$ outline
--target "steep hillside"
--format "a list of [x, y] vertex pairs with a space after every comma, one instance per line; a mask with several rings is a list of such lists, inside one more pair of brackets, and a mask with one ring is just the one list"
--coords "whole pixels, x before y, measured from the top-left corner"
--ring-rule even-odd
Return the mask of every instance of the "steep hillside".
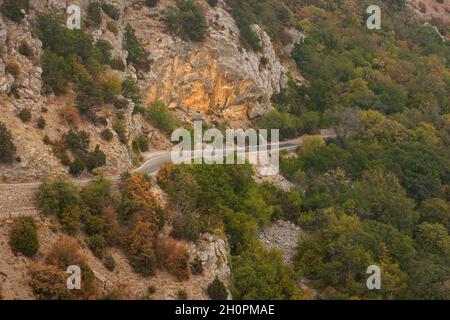
[[[98, 144], [106, 156], [105, 171], [109, 174], [117, 174], [131, 168], [139, 157], [132, 149], [132, 140], [143, 135], [150, 143], [151, 150], [168, 148], [169, 144], [165, 133], [160, 133], [135, 109], [150, 106], [155, 100], [161, 100], [187, 126], [197, 116], [202, 116], [207, 122], [225, 126], [248, 126], [251, 119], [271, 109], [270, 100], [273, 94], [279, 92], [287, 83], [286, 69], [282, 65], [266, 33], [256, 26], [255, 32], [261, 40], [262, 51], [255, 52], [242, 46], [237, 25], [222, 1], [213, 9], [204, 1], [198, 1], [206, 15], [205, 39], [199, 42], [190, 41], [168, 30], [164, 15], [168, 7], [174, 5], [174, 1], [159, 1], [155, 7], [146, 6], [144, 1], [117, 1], [108, 1], [114, 7], [113, 18], [100, 9], [96, 23], [89, 23], [89, 15], [96, 1], [81, 1], [81, 10], [86, 32], [93, 35], [93, 44], [101, 40], [104, 46], [112, 45], [107, 51], [115, 63], [108, 61], [107, 66], [96, 81], [122, 82], [126, 79], [137, 79], [137, 87], [133, 94], [120, 87], [113, 94], [127, 96], [128, 102], [119, 104], [110, 99], [93, 103], [92, 108], [96, 108], [95, 122], [87, 120], [81, 112], [77, 98], [80, 94], [79, 81], [68, 80], [72, 83], [59, 93], [44, 80], [51, 76], [47, 53], [53, 50], [51, 41], [60, 41], [39, 36], [36, 30], [37, 17], [41, 11], [48, 16], [53, 12], [46, 1], [30, 1], [25, 18], [17, 23], [0, 14], [0, 103], [2, 107], [2, 121], [11, 132], [17, 149], [16, 158], [10, 165], [0, 164], [0, 174], [3, 180], [35, 179], [68, 171], [68, 165], [78, 157], [73, 154], [61, 155], [61, 145], [55, 146], [69, 129], [88, 132], [90, 139], [90, 151]], [[131, 32], [126, 30], [128, 25], [134, 30], [139, 48], [142, 52], [142, 61], [130, 62], [126, 36]], [[65, 22], [66, 1], [52, 1], [53, 6]], [[104, 130], [109, 130], [114, 136], [107, 141], [101, 138]], [[79, 71], [71, 70], [77, 79]], [[54, 28], [43, 33], [57, 32]], [[25, 114], [25, 119], [20, 119], [19, 114]], [[92, 73], [92, 67], [85, 69]]]
[[[450, 299], [450, 45], [445, 36], [448, 32], [446, 1], [374, 1], [382, 10], [381, 30], [367, 28], [368, 9], [373, 0], [239, 0], [79, 1], [82, 17], [81, 29], [66, 28], [68, 1], [0, 0], [0, 180], [0, 223], [0, 297], [30, 299], [124, 299], [128, 298], [273, 300], [294, 299]], [[192, 130], [193, 120], [201, 118], [208, 127], [250, 127], [280, 130], [280, 137], [298, 148], [280, 155], [280, 174], [262, 178], [263, 167], [247, 165], [163, 165], [153, 176], [131, 171], [147, 156], [171, 148], [170, 133], [180, 125]], [[69, 291], [65, 284], [67, 266], [79, 265], [84, 279], [81, 291]], [[368, 266], [380, 266], [382, 287], [373, 291], [366, 283]]]

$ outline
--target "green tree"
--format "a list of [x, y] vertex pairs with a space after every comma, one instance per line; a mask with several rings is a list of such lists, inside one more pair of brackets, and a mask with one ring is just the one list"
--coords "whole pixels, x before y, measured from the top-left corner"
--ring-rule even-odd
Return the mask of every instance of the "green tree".
[[90, 152], [86, 161], [86, 165], [87, 169], [91, 171], [96, 168], [103, 166], [106, 164], [106, 157], [105, 153], [101, 150], [99, 145], [96, 145], [94, 151]]
[[145, 134], [141, 133], [135, 139], [134, 138], [132, 143], [133, 149], [136, 152], [145, 152], [149, 150], [149, 143], [148, 138]]
[[21, 253], [28, 257], [32, 257], [38, 252], [39, 248], [39, 241], [38, 237], [37, 226], [33, 217], [29, 216], [20, 217], [15, 220], [11, 228], [10, 235], [10, 244], [13, 250]]
[[76, 187], [73, 183], [67, 181], [62, 180], [51, 183], [44, 183], [39, 186], [38, 191], [36, 195], [37, 201], [39, 207], [43, 213], [48, 215], [55, 214], [62, 214], [66, 210], [81, 205], [81, 200], [80, 196]]
[[421, 249], [428, 252], [433, 254], [440, 255], [450, 261], [450, 237], [446, 228], [442, 225], [438, 224], [422, 223], [417, 228], [417, 243]]
[[283, 300], [290, 299], [295, 292], [295, 281], [293, 276], [288, 269], [283, 263], [281, 253], [275, 250], [268, 251], [262, 248], [258, 247], [253, 250], [249, 250], [244, 252], [238, 256], [233, 256], [231, 266], [233, 278], [231, 291], [234, 299], [243, 300]]
[[238, 255], [242, 252], [251, 248], [255, 245], [258, 234], [258, 223], [256, 219], [242, 212], [230, 212], [225, 213], [225, 226], [229, 241], [232, 253]]
[[115, 199], [113, 193], [113, 185], [111, 180], [104, 178], [100, 178], [93, 181], [87, 186], [82, 189], [81, 194], [82, 199], [85, 205], [89, 210], [92, 214], [97, 215], [101, 213], [103, 209], [110, 205], [114, 203]]
[[226, 288], [222, 281], [220, 281], [217, 276], [212, 282], [208, 285], [207, 292], [209, 296], [212, 300], [226, 300], [228, 296], [228, 293]]
[[13, 160], [16, 152], [16, 148], [13, 141], [11, 133], [3, 122], [0, 122], [0, 162], [3, 163], [12, 163]]
[[89, 25], [93, 27], [98, 27], [101, 25], [102, 19], [102, 10], [100, 4], [97, 2], [93, 2], [89, 4], [87, 11], [87, 17]]
[[30, 0], [5, 0], [0, 7], [0, 12], [7, 18], [15, 22], [20, 22], [25, 16], [25, 15], [22, 11], [22, 10], [26, 12], [29, 10], [30, 2]]
[[147, 54], [141, 42], [137, 37], [133, 28], [130, 24], [127, 24], [125, 28], [124, 39], [124, 49], [128, 51], [127, 63], [133, 64], [135, 68], [140, 68], [148, 66], [147, 59]]
[[42, 65], [43, 71], [42, 78], [45, 86], [47, 90], [51, 90], [57, 94], [65, 93], [68, 83], [68, 79], [70, 79], [70, 73], [71, 69], [70, 67], [63, 58], [58, 56], [50, 51], [46, 51], [42, 56]]
[[173, 221], [173, 228], [171, 234], [171, 236], [177, 239], [191, 241], [195, 242], [200, 238], [201, 234], [201, 221], [199, 216], [195, 214], [183, 214], [176, 217]]
[[401, 186], [397, 178], [394, 174], [384, 172], [380, 170], [373, 170], [365, 173], [362, 181], [356, 186], [361, 196], [361, 206], [363, 210], [363, 216], [369, 217], [381, 222], [393, 225], [397, 228], [411, 234], [418, 219], [418, 214], [414, 210], [415, 206], [414, 201], [408, 198], [405, 191]]
[[177, 120], [169, 110], [168, 112], [166, 105], [162, 101], [156, 100], [151, 105], [145, 112], [145, 117], [157, 127], [167, 133], [169, 133], [176, 129], [177, 124]]
[[138, 86], [138, 82], [130, 77], [127, 77], [122, 83], [122, 93], [124, 97], [128, 98], [133, 101], [135, 108], [134, 112], [139, 113], [143, 113], [144, 106], [143, 105], [143, 99]]
[[155, 7], [158, 4], [159, 0], [146, 0], [145, 2], [147, 6], [151, 7]]
[[263, 129], [279, 129], [280, 138], [281, 140], [297, 136], [297, 131], [290, 115], [286, 113], [282, 113], [276, 110], [274, 110], [264, 115], [259, 119], [257, 121], [257, 127]]
[[448, 229], [450, 229], [450, 204], [446, 201], [442, 199], [438, 198], [431, 198], [433, 199], [428, 199], [422, 202], [420, 209], [419, 208], [420, 214], [420, 221], [425, 222], [431, 223], [435, 223], [443, 225]]
[[166, 11], [164, 19], [170, 31], [186, 39], [189, 39], [196, 42], [200, 42], [204, 39], [207, 29], [207, 25], [203, 8], [191, 0], [184, 0], [177, 3], [176, 6], [169, 6]]

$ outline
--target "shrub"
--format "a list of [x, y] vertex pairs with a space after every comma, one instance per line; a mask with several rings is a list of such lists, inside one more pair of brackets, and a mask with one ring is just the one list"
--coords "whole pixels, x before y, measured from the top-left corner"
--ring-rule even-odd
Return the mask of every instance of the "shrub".
[[137, 252], [131, 255], [130, 259], [130, 263], [134, 270], [138, 273], [144, 276], [150, 276], [154, 275], [157, 266], [157, 262], [153, 248], [147, 246], [142, 248]]
[[88, 238], [88, 245], [91, 250], [95, 256], [99, 257], [103, 257], [104, 251], [107, 245], [105, 240], [103, 236], [100, 234], [96, 234]]
[[51, 183], [44, 183], [39, 186], [36, 198], [38, 206], [43, 213], [49, 215], [53, 214], [59, 217], [66, 211], [73, 208], [81, 206], [81, 200], [80, 196], [76, 187], [73, 183], [62, 180]]
[[70, 235], [75, 235], [77, 232], [79, 228], [81, 213], [81, 211], [79, 207], [74, 207], [72, 208], [66, 209], [63, 213], [58, 216], [60, 222], [62, 227], [62, 230], [66, 233]]
[[32, 59], [34, 56], [34, 51], [32, 47], [24, 40], [20, 43], [19, 49], [19, 53], [25, 56], [30, 59]]
[[84, 229], [87, 234], [91, 236], [98, 234], [101, 234], [103, 231], [103, 221], [101, 217], [95, 215], [89, 214], [85, 214], [83, 217]]
[[216, 7], [218, 3], [218, 0], [209, 0], [207, 1], [209, 5], [209, 6], [214, 7]]
[[184, 244], [178, 243], [174, 240], [170, 238], [166, 239], [159, 239], [156, 246], [156, 252], [160, 265], [166, 269], [170, 273], [175, 276], [179, 280], [187, 280], [189, 277], [189, 254], [187, 248]]
[[260, 60], [260, 64], [262, 67], [266, 67], [269, 62], [269, 59], [267, 57], [263, 56], [263, 58], [262, 56]]
[[169, 30], [185, 39], [187, 38], [198, 43], [204, 39], [208, 27], [206, 22], [205, 15], [202, 8], [191, 0], [185, 0], [175, 4], [177, 5], [168, 7], [164, 17]]
[[203, 275], [204, 271], [202, 260], [198, 257], [197, 258], [196, 256], [191, 265], [191, 270], [192, 274], [197, 275]]
[[246, 15], [238, 10], [237, 9], [235, 15], [235, 20], [238, 27], [240, 31], [241, 39], [242, 42], [245, 47], [251, 49], [255, 51], [260, 51], [261, 49], [260, 38], [253, 30]]
[[201, 226], [199, 217], [193, 214], [182, 214], [177, 217], [173, 222], [173, 229], [170, 235], [177, 239], [191, 241], [197, 241], [200, 237]]
[[113, 134], [111, 130], [107, 128], [105, 129], [101, 132], [101, 135], [102, 139], [108, 142], [110, 142], [113, 138]]
[[122, 87], [123, 91], [122, 92], [123, 96], [129, 99], [133, 102], [135, 106], [135, 110], [143, 108], [143, 99], [140, 92], [137, 81], [133, 80], [131, 77], [127, 77], [122, 83]]
[[115, 35], [118, 35], [119, 31], [118, 27], [116, 22], [112, 21], [108, 21], [106, 26], [109, 31]]
[[18, 113], [18, 117], [25, 123], [30, 121], [32, 117], [30, 109], [26, 108], [23, 109], [19, 111], [21, 112]]
[[113, 128], [115, 130], [119, 137], [119, 139], [122, 143], [126, 144], [128, 141], [128, 136], [125, 124], [121, 121], [116, 121], [118, 122], [114, 123]]
[[159, 228], [162, 220], [161, 213], [157, 210], [155, 198], [152, 192], [153, 183], [151, 177], [144, 174], [135, 174], [125, 178], [121, 181], [120, 186], [122, 193], [121, 213], [124, 219], [128, 219], [132, 218], [136, 221], [142, 220], [150, 223], [150, 227], [155, 230]]
[[129, 64], [133, 64], [136, 69], [143, 67], [145, 71], [148, 70], [148, 64], [146, 60], [147, 58], [147, 53], [143, 47], [141, 42], [135, 34], [135, 31], [130, 24], [127, 24], [125, 28], [124, 41], [124, 48], [128, 51], [127, 62]]
[[29, 0], [5, 0], [0, 7], [0, 12], [7, 18], [12, 21], [16, 22], [20, 22], [25, 16], [23, 12], [21, 11], [23, 10], [27, 11], [29, 8]]
[[[95, 43], [92, 35], [83, 28], [80, 30], [70, 30], [64, 26], [65, 18], [55, 11], [48, 13], [37, 13], [36, 34], [43, 44], [44, 51], [43, 60], [43, 78], [47, 89], [52, 89], [56, 94], [64, 93], [66, 87], [69, 82], [73, 82], [77, 84], [76, 90], [78, 94], [77, 101], [78, 106], [85, 116], [88, 110], [102, 104], [102, 96], [98, 93], [99, 87], [98, 79], [105, 73], [102, 64], [109, 62], [111, 46], [107, 41], [101, 40]], [[101, 10], [98, 3], [90, 3], [88, 15], [95, 21], [99, 17], [101, 20]]]
[[68, 83], [70, 76], [71, 69], [69, 64], [62, 58], [51, 52], [46, 51], [42, 56], [42, 68], [43, 70], [42, 77], [45, 87], [47, 91], [52, 91], [56, 94], [61, 94], [65, 93]]
[[132, 143], [133, 149], [136, 152], [145, 152], [149, 150], [149, 144], [148, 137], [144, 134], [140, 133], [135, 139], [134, 138]]
[[95, 50], [98, 56], [97, 55], [98, 61], [102, 64], [108, 64], [110, 63], [112, 59], [112, 55], [111, 51], [113, 48], [112, 44], [108, 41], [103, 39], [99, 39], [96, 43], [95, 46]]
[[76, 290], [70, 291], [67, 287], [67, 276], [66, 269], [53, 265], [47, 265], [37, 264], [32, 266], [29, 271], [31, 277], [30, 286], [38, 299], [55, 300], [70, 300], [74, 299], [89, 300], [98, 298], [99, 291], [93, 271], [86, 263], [82, 262], [76, 265], [80, 267], [82, 280], [81, 285], [81, 290]]
[[113, 185], [111, 180], [105, 178], [101, 178], [93, 181], [87, 186], [82, 189], [81, 194], [83, 201], [85, 205], [89, 210], [92, 214], [97, 215], [101, 214], [103, 209], [109, 205], [112, 205], [114, 200], [112, 195], [112, 191]]
[[102, 21], [102, 10], [100, 4], [96, 2], [92, 2], [94, 3], [90, 3], [87, 10], [87, 14], [88, 24], [93, 27], [99, 27]]
[[17, 77], [20, 73], [20, 68], [18, 64], [13, 62], [7, 62], [5, 68], [6, 73], [7, 73], [11, 74], [14, 78], [18, 78]]
[[52, 141], [50, 139], [46, 134], [43, 139], [43, 143], [46, 145], [51, 145], [52, 143]]
[[115, 271], [114, 270], [116, 266], [116, 262], [112, 255], [109, 254], [104, 256], [102, 261], [104, 265], [110, 272]]
[[10, 233], [10, 244], [14, 251], [20, 252], [26, 256], [31, 257], [37, 253], [39, 249], [39, 241], [38, 237], [37, 228], [34, 218], [29, 216], [24, 216], [16, 219], [13, 223]]
[[109, 78], [109, 79], [102, 83], [102, 87], [103, 95], [105, 102], [112, 103], [114, 102], [116, 95], [120, 94], [122, 91], [122, 85], [118, 78], [115, 76], [113, 76]]
[[[290, 269], [283, 263], [282, 254], [277, 250], [268, 251], [260, 246], [256, 245], [249, 250], [242, 252], [238, 255], [232, 256], [232, 268], [233, 280], [232, 297], [246, 300], [251, 299], [260, 299], [277, 300], [290, 299], [295, 291], [296, 282]], [[313, 263], [317, 263], [321, 259], [315, 259]], [[252, 291], [247, 289], [252, 287]]]
[[44, 129], [46, 125], [46, 121], [45, 118], [43, 118], [42, 116], [38, 118], [37, 123], [37, 127], [40, 129]]
[[86, 161], [86, 166], [89, 171], [91, 171], [96, 168], [103, 166], [106, 164], [106, 157], [105, 153], [101, 150], [99, 145], [96, 145], [96, 147], [94, 151], [90, 152]]
[[76, 240], [70, 237], [66, 236], [62, 236], [54, 243], [49, 252], [46, 259], [47, 263], [51, 265], [55, 266], [62, 270], [66, 270], [68, 266], [75, 265], [79, 266], [84, 263], [85, 259], [81, 252], [80, 246]]
[[177, 120], [170, 111], [168, 111], [165, 105], [162, 101], [156, 100], [151, 105], [146, 111], [145, 118], [152, 123], [157, 127], [167, 133], [171, 132], [176, 129], [177, 124]]
[[145, 0], [145, 4], [149, 7], [156, 7], [157, 3], [158, 5], [159, 0]]
[[108, 245], [113, 246], [118, 245], [120, 241], [121, 230], [118, 222], [117, 215], [113, 207], [109, 206], [104, 208], [102, 212], [103, 224], [103, 230], [104, 228], [103, 234]]
[[100, 292], [97, 280], [95, 275], [93, 271], [86, 262], [81, 262], [79, 265], [81, 272], [82, 279], [81, 286], [81, 290], [75, 291], [76, 299], [85, 300], [95, 300], [99, 298]]
[[[145, 276], [153, 275], [157, 266], [157, 261], [153, 247], [153, 242], [155, 238], [155, 224], [142, 214], [136, 214], [128, 231], [127, 242], [127, 246], [130, 257], [130, 262], [135, 271]], [[139, 189], [141, 187], [135, 186]], [[134, 185], [129, 187], [135, 187]], [[133, 193], [135, 192], [129, 190]]]
[[81, 175], [81, 174], [86, 168], [85, 164], [78, 158], [76, 158], [70, 163], [69, 168], [69, 172], [72, 176], [76, 177]]
[[155, 286], [151, 285], [149, 285], [149, 287], [147, 289], [147, 293], [148, 295], [152, 295], [156, 293], [156, 289]]
[[186, 300], [188, 299], [188, 295], [186, 291], [184, 289], [180, 289], [177, 293], [177, 296], [179, 300]]
[[120, 11], [118, 8], [111, 4], [104, 2], [102, 2], [101, 5], [102, 10], [112, 19], [115, 20], [119, 20], [120, 18]]
[[90, 142], [90, 138], [89, 134], [85, 131], [78, 131], [70, 130], [63, 136], [63, 140], [65, 144], [73, 153], [77, 154], [81, 152], [87, 152]]
[[114, 58], [112, 58], [111, 62], [110, 60], [110, 65], [112, 69], [121, 71], [125, 71], [126, 66], [122, 58], [118, 57]]
[[277, 111], [278, 110], [274, 110], [268, 113], [267, 113], [257, 120], [257, 124], [258, 128], [267, 129], [271, 129], [275, 128], [280, 130], [279, 134], [281, 139], [291, 138], [297, 136], [297, 131], [291, 115]]
[[81, 114], [91, 120], [95, 120], [96, 118], [95, 111], [104, 103], [103, 96], [102, 87], [96, 82], [90, 79], [82, 79], [78, 83], [76, 88], [77, 92], [76, 102], [76, 106]]
[[285, 26], [292, 26], [294, 22], [293, 15], [289, 8], [287, 6], [285, 1], [260, 0], [256, 1], [251, 0], [245, 1], [227, 0], [227, 5], [231, 6], [231, 13], [233, 14], [236, 24], [240, 31], [241, 39], [244, 45], [249, 48], [257, 51], [261, 50], [261, 48], [258, 35], [252, 30], [252, 25], [259, 25], [269, 35], [273, 42], [280, 40], [281, 34], [280, 30]]
[[209, 296], [212, 300], [227, 300], [228, 294], [227, 290], [225, 286], [222, 281], [220, 281], [217, 276], [213, 282], [212, 282], [208, 285], [207, 292]]
[[33, 292], [37, 299], [50, 300], [68, 300], [72, 298], [72, 293], [68, 290], [66, 282], [67, 278], [67, 273], [58, 269], [57, 267], [52, 265], [47, 265], [37, 264], [32, 266], [31, 265], [29, 272], [31, 279], [29, 284]]
[[13, 142], [11, 133], [7, 128], [4, 123], [0, 122], [0, 163], [12, 163], [15, 157], [16, 149], [16, 148]]

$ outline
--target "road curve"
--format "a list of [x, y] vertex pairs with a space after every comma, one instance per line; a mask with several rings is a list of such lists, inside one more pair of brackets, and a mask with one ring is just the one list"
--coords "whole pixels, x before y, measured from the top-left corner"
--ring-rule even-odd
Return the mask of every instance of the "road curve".
[[[9, 218], [26, 214], [31, 215], [38, 215], [38, 211], [35, 205], [35, 190], [40, 186], [41, 182], [33, 182], [31, 183], [0, 183], [0, 220], [3, 218]], [[171, 162], [171, 151], [161, 151], [163, 152], [143, 154], [145, 163], [140, 167], [133, 171], [134, 172], [153, 174], [157, 173], [162, 165]], [[303, 143], [303, 138], [301, 137], [296, 139], [280, 142], [278, 146], [278, 150], [293, 150], [299, 147]], [[89, 178], [72, 179], [73, 183], [80, 186], [85, 185], [93, 180]], [[249, 154], [249, 148], [242, 148], [239, 152]], [[121, 176], [109, 176], [108, 178], [112, 180], [119, 180]], [[331, 134], [321, 134], [323, 138], [335, 137]], [[264, 146], [261, 147], [264, 151]], [[274, 150], [274, 145], [271, 149]]]
[[[134, 172], [144, 173], [149, 174], [153, 174], [159, 171], [160, 167], [164, 164], [171, 163], [171, 151], [167, 151], [156, 154], [152, 154], [140, 167], [133, 171]], [[304, 136], [297, 138], [280, 142], [277, 144], [271, 144], [271, 150], [287, 151], [294, 150], [302, 145]], [[321, 130], [320, 136], [325, 139], [330, 138], [335, 138], [336, 136], [333, 130]], [[249, 148], [238, 150], [238, 153], [249, 153]], [[259, 149], [263, 150], [267, 149], [268, 145], [266, 146], [260, 146]], [[257, 147], [255, 147], [253, 152], [257, 152]], [[194, 154], [198, 152], [199, 151], [194, 151]]]
[[[171, 151], [167, 151], [167, 152], [159, 154], [150, 158], [142, 165], [133, 172], [136, 172], [149, 174], [153, 174], [159, 171], [160, 167], [164, 164], [170, 163], [172, 161], [171, 156]], [[298, 148], [302, 143], [301, 138], [282, 142], [278, 144], [274, 144], [270, 145], [270, 151], [276, 150], [281, 151], [286, 150], [292, 150]], [[237, 150], [237, 154], [247, 154], [256, 152], [258, 149], [254, 148], [251, 150], [247, 147], [248, 148]], [[258, 147], [262, 151], [268, 149], [269, 145]], [[194, 151], [193, 154], [201, 154], [201, 151]]]
[[[162, 165], [171, 162], [171, 151], [163, 151], [155, 153], [149, 153], [144, 156], [144, 163], [138, 168], [132, 171], [132, 173], [136, 172], [138, 173], [153, 174], [157, 173]], [[303, 144], [303, 136], [301, 137], [280, 142], [277, 144], [271, 144], [271, 150], [287, 151], [294, 150]], [[17, 186], [24, 189], [35, 188], [39, 186], [42, 182], [32, 182], [28, 183], [0, 183], [0, 186]], [[335, 136], [334, 132], [327, 130], [322, 130], [320, 136], [325, 139], [328, 138], [334, 138]], [[72, 179], [73, 182], [78, 185], [84, 185], [93, 180], [90, 178], [84, 178], [82, 179]], [[114, 180], [119, 180], [121, 176], [108, 176], [109, 179]], [[248, 147], [244, 150], [238, 151], [238, 153], [249, 153]], [[265, 146], [260, 147], [260, 149], [264, 150]]]

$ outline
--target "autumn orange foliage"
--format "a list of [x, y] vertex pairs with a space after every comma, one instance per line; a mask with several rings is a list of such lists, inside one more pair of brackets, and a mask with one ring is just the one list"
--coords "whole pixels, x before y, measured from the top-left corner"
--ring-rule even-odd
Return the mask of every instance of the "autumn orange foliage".
[[156, 244], [156, 255], [161, 267], [166, 269], [170, 273], [175, 276], [179, 280], [185, 280], [189, 279], [189, 255], [187, 246], [183, 243], [178, 242], [171, 238], [159, 238]]

